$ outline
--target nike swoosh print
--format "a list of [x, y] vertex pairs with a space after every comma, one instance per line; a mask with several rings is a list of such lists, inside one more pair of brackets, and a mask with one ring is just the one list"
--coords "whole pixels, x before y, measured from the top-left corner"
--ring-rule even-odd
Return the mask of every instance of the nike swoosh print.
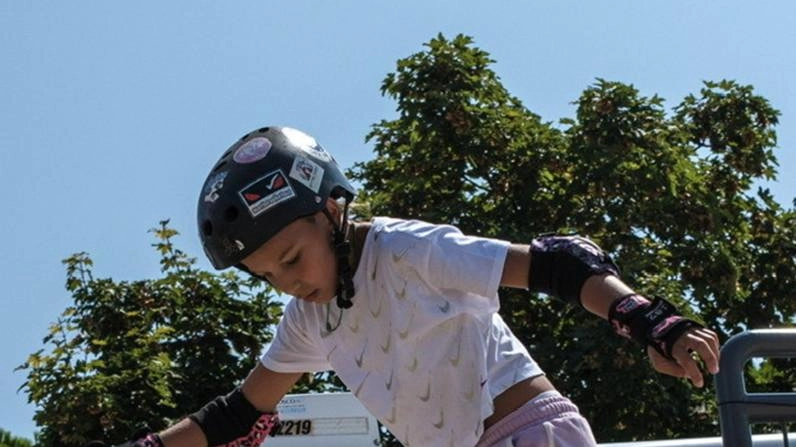
[[355, 357], [355, 362], [360, 369], [362, 368], [363, 362], [363, 358], [367, 347], [367, 343], [365, 343], [359, 356]]
[[399, 292], [396, 288], [396, 291], [397, 299], [402, 301], [405, 300], [406, 296], [406, 287], [407, 283], [405, 281], [403, 287]]
[[435, 428], [440, 429], [442, 429], [444, 426], [445, 425], [444, 420], [444, 415], [443, 408], [440, 408], [440, 420], [438, 423], [434, 423], [432, 424]]
[[391, 332], [389, 332], [387, 338], [386, 345], [384, 346], [380, 346], [381, 349], [384, 354], [386, 354], [390, 351], [391, 341]]
[[409, 332], [409, 329], [415, 316], [414, 308], [409, 318], [406, 329], [398, 332], [399, 337], [401, 340], [405, 340], [408, 336]]
[[431, 395], [431, 379], [428, 380], [426, 391], [424, 395], [418, 397], [421, 401], [426, 402], [430, 399]]
[[359, 395], [363, 387], [365, 382], [368, 378], [370, 374], [370, 372], [368, 372], [365, 376], [362, 381], [358, 386], [354, 393], [354, 394], [358, 399], [359, 397]]
[[475, 393], [475, 388], [471, 383], [471, 385], [468, 390], [463, 394], [466, 401], [471, 402], [473, 401]]
[[406, 254], [409, 250], [409, 246], [400, 251], [402, 252], [397, 254], [393, 252], [392, 255], [392, 259], [394, 263], [397, 263], [401, 261], [401, 260]]
[[456, 352], [455, 357], [451, 358], [449, 357], [448, 359], [450, 363], [453, 367], [458, 367], [459, 363], [460, 363], [461, 345], [462, 343], [461, 338], [459, 338]]
[[390, 416], [385, 418], [385, 421], [390, 424], [394, 424], [396, 420], [396, 416], [395, 414], [396, 410], [394, 405], [391, 410]]
[[418, 363], [417, 357], [415, 356], [411, 364], [407, 366], [407, 370], [411, 372], [413, 372], [416, 370]]
[[394, 374], [394, 370], [391, 370], [391, 373], [388, 381], [385, 382], [386, 389], [389, 391], [392, 387]]

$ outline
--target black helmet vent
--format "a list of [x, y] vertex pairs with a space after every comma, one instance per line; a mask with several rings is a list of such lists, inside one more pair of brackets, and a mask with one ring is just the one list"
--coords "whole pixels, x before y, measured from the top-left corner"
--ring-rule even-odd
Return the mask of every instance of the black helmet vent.
[[216, 172], [218, 171], [226, 165], [227, 163], [226, 159], [223, 159], [221, 162], [216, 165], [212, 171], [212, 172]]

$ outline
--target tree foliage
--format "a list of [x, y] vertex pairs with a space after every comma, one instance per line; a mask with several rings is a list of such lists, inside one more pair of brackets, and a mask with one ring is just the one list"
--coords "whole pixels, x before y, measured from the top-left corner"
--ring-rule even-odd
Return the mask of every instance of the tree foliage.
[[16, 436], [6, 430], [0, 429], [0, 447], [32, 447], [33, 443], [28, 439]]
[[[755, 181], [776, 178], [775, 153], [778, 112], [751, 88], [733, 81], [705, 82], [700, 91], [667, 111], [663, 98], [643, 96], [634, 86], [599, 78], [576, 101], [576, 115], [557, 124], [543, 121], [506, 90], [490, 66], [494, 61], [467, 36], [448, 39], [439, 34], [422, 51], [401, 60], [383, 82], [381, 92], [396, 101], [398, 117], [375, 124], [367, 138], [374, 143], [375, 159], [357, 164], [348, 174], [361, 184], [360, 202], [371, 215], [391, 215], [457, 224], [466, 232], [526, 243], [542, 232], [575, 230], [594, 239], [615, 256], [626, 281], [646, 295], [662, 295], [677, 302], [688, 313], [718, 331], [723, 340], [744, 329], [793, 325], [796, 312], [796, 212], [777, 203], [766, 188], [755, 188]], [[502, 293], [502, 315], [559, 387], [582, 408], [600, 441], [717, 435], [717, 414], [711, 385], [700, 391], [681, 380], [654, 373], [641, 350], [615, 335], [605, 323], [587, 313], [541, 297], [508, 290]], [[795, 383], [793, 363], [766, 362], [762, 373], [751, 376], [775, 388]]]
[[27, 380], [23, 386], [31, 402], [37, 405], [35, 420], [40, 430], [37, 446], [78, 446], [93, 438], [121, 442], [144, 424], [160, 429], [197, 409], [216, 396], [227, 392], [244, 377], [254, 365], [264, 344], [272, 338], [271, 330], [281, 313], [281, 305], [257, 279], [242, 279], [232, 272], [216, 274], [196, 269], [193, 259], [174, 246], [172, 240], [178, 233], [164, 221], [153, 232], [156, 238], [154, 245], [161, 256], [162, 277], [129, 282], [94, 277], [92, 259], [85, 253], [78, 253], [64, 260], [67, 274], [66, 286], [74, 301], [51, 327], [43, 342], [48, 347], [31, 355], [21, 369], [27, 370]]

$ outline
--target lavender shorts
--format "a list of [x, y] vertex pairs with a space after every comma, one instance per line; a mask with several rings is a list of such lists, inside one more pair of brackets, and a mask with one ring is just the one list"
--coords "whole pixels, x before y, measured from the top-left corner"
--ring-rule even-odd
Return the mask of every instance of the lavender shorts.
[[578, 408], [567, 398], [562, 396], [556, 391], [550, 391], [541, 394], [514, 411], [486, 430], [476, 447], [596, 447], [596, 443], [588, 423], [579, 412]]

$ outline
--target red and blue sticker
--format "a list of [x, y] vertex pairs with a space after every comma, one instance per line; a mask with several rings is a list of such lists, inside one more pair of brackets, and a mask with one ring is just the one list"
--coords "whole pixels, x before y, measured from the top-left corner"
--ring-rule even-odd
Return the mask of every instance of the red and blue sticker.
[[289, 182], [282, 170], [277, 170], [271, 172], [249, 184], [238, 193], [252, 216], [256, 217], [277, 205], [290, 199], [296, 196], [295, 192]]

